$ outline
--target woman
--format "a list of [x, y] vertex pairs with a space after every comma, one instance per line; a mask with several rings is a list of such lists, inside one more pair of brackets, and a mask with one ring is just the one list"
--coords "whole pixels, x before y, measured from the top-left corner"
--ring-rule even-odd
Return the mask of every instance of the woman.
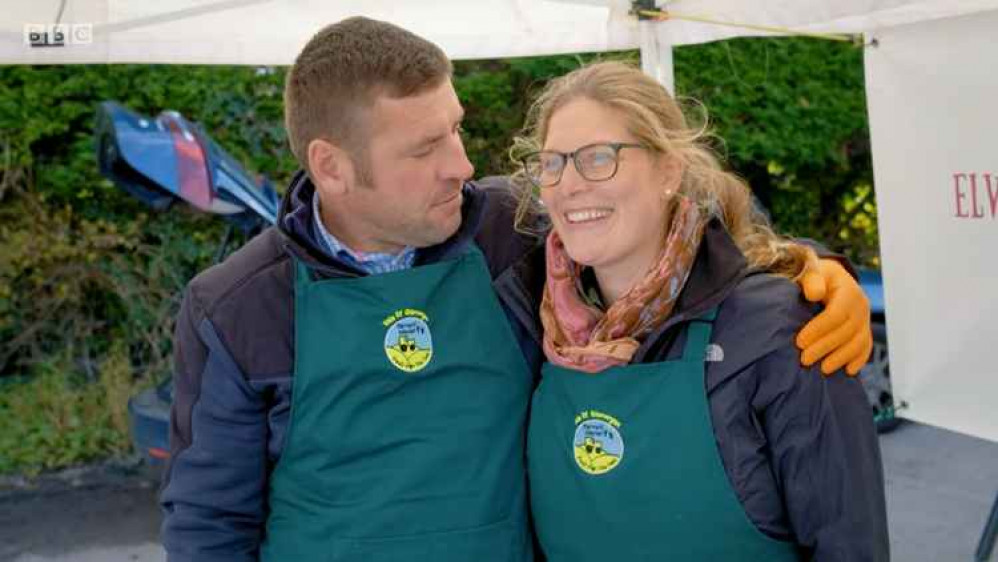
[[[679, 108], [659, 83], [622, 63], [598, 63], [551, 82], [534, 106], [520, 147], [533, 145], [515, 182], [522, 188], [521, 210], [532, 206], [536, 192], [553, 228], [547, 239], [541, 313], [546, 364], [532, 406], [528, 451], [534, 519], [540, 545], [550, 561], [661, 560], [886, 560], [888, 549], [884, 495], [879, 452], [869, 410], [859, 381], [842, 376], [826, 378], [799, 365], [793, 335], [813, 314], [789, 278], [801, 272], [808, 253], [801, 247], [777, 238], [754, 212], [747, 186], [721, 168], [703, 143], [704, 131], [688, 127]], [[541, 274], [525, 263], [519, 270], [525, 288]]]

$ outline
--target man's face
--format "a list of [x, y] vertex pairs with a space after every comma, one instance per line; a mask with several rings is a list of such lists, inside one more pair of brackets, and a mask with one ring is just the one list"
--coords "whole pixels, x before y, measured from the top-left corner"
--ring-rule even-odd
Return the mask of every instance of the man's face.
[[396, 252], [405, 246], [428, 247], [442, 242], [455, 233], [461, 224], [462, 185], [475, 171], [466, 155], [460, 135], [460, 126], [464, 113], [450, 80], [445, 80], [441, 85], [418, 95], [402, 98], [378, 97], [370, 113], [370, 136], [367, 150], [370, 185], [357, 185], [350, 195], [350, 211], [365, 234], [358, 250], [367, 251]]

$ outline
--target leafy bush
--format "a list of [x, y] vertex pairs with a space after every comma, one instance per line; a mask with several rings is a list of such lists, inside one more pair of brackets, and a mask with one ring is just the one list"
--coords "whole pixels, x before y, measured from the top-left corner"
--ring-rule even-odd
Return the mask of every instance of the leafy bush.
[[877, 265], [878, 241], [872, 194], [872, 166], [867, 121], [862, 49], [850, 44], [816, 40], [814, 39], [742, 39], [677, 49], [675, 59], [678, 92], [701, 101], [708, 109], [732, 169], [747, 180], [781, 232], [817, 239], [863, 265]]
[[26, 194], [0, 207], [0, 246], [3, 250], [0, 274], [0, 322], [3, 345], [0, 349], [0, 365], [8, 372], [18, 372], [64, 353], [81, 372], [94, 379], [94, 365], [108, 352], [110, 340], [128, 341], [128, 350], [140, 377], [161, 378], [168, 370], [172, 318], [187, 280], [199, 269], [208, 264], [213, 249], [210, 243], [222, 231], [217, 221], [192, 213], [151, 217], [141, 212], [127, 222], [80, 218], [71, 207], [50, 209], [38, 195]]
[[32, 476], [44, 470], [76, 464], [109, 455], [123, 454], [130, 446], [127, 398], [141, 386], [135, 382], [124, 344], [112, 345], [99, 366], [99, 375], [96, 381], [88, 382], [71, 368], [69, 358], [63, 355], [35, 366], [34, 376], [25, 381], [4, 381], [0, 393], [0, 473], [19, 471]]

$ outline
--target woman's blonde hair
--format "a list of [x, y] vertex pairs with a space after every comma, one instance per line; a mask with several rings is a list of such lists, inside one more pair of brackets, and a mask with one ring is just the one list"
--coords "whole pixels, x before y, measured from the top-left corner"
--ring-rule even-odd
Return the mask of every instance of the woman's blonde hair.
[[[551, 81], [529, 110], [523, 132], [514, 142], [510, 156], [516, 161], [524, 154], [543, 146], [552, 114], [571, 101], [582, 98], [597, 102], [615, 110], [624, 117], [627, 129], [643, 144], [657, 152], [675, 157], [681, 161], [683, 173], [677, 195], [688, 197], [709, 214], [720, 218], [751, 267], [790, 277], [798, 275], [813, 254], [808, 248], [776, 235], [754, 204], [750, 190], [743, 180], [723, 169], [709, 145], [710, 137], [705, 119], [702, 127], [690, 127], [680, 107], [663, 86], [632, 65], [615, 61], [590, 64]], [[511, 178], [518, 200], [516, 223], [518, 229], [525, 230], [544, 212], [539, 203], [537, 190], [519, 169]]]

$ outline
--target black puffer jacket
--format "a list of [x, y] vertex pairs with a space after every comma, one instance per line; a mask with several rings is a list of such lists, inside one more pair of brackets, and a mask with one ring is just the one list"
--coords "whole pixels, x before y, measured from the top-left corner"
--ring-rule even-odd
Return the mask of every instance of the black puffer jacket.
[[[821, 561], [888, 561], [889, 548], [881, 457], [869, 407], [859, 381], [840, 374], [825, 378], [816, 367], [802, 368], [793, 336], [815, 311], [801, 298], [798, 286], [783, 278], [749, 272], [745, 259], [718, 219], [710, 222], [687, 284], [670, 319], [643, 342], [632, 362], [651, 363], [680, 357], [689, 321], [719, 304], [711, 342], [723, 350], [723, 359], [707, 363], [705, 382], [717, 444], [727, 475], [750, 520], [766, 535], [802, 545], [805, 558]], [[541, 328], [536, 317], [544, 281], [543, 251], [535, 251], [497, 280], [500, 294], [529, 332], [539, 341]]]

